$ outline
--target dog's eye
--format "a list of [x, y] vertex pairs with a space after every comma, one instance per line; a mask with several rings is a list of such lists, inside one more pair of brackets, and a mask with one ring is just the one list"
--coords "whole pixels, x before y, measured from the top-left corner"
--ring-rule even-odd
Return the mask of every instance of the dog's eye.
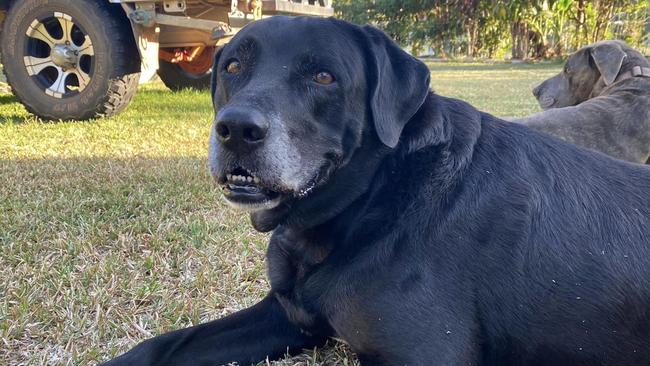
[[319, 71], [314, 77], [314, 81], [320, 84], [325, 85], [332, 84], [330, 83], [334, 82], [334, 78], [329, 72], [323, 71]]
[[570, 71], [570, 70], [569, 66], [565, 64], [564, 71], [565, 73], [569, 73]]
[[236, 74], [240, 72], [241, 70], [241, 66], [240, 62], [236, 60], [233, 60], [229, 62], [226, 67], [226, 71], [231, 74]]

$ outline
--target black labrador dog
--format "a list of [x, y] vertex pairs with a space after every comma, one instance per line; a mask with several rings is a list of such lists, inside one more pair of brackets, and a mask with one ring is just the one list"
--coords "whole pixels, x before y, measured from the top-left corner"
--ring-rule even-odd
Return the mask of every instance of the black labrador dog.
[[435, 95], [429, 88], [429, 69], [375, 28], [357, 26], [336, 19], [273, 17], [246, 26], [215, 57], [213, 97], [216, 116], [210, 144], [209, 163], [229, 205], [249, 211], [256, 230], [273, 232], [267, 254], [271, 291], [260, 303], [222, 319], [162, 335], [146, 341], [106, 365], [218, 365], [236, 362], [243, 366], [324, 344], [329, 337], [344, 339], [357, 354], [362, 365], [650, 365], [650, 169], [610, 158], [480, 112], [464, 102]]
[[572, 143], [597, 150], [623, 160], [644, 164], [650, 164], [650, 62], [640, 53], [623, 42], [607, 40], [595, 43], [582, 48], [573, 54], [566, 62], [563, 71], [534, 88], [533, 93], [545, 111], [517, 120], [531, 128], [554, 135]]

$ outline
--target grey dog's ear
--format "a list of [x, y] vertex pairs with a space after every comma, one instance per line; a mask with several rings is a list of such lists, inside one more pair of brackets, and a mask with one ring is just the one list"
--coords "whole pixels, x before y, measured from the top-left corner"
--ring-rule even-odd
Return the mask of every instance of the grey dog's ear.
[[420, 108], [424, 102], [429, 92], [430, 71], [424, 63], [404, 51], [383, 32], [371, 26], [363, 26], [364, 30], [370, 43], [368, 76], [369, 74], [370, 105], [375, 128], [382, 143], [389, 147], [394, 148], [398, 143], [402, 131], [406, 124]]
[[594, 45], [590, 50], [590, 54], [596, 65], [606, 85], [609, 85], [613, 83], [618, 75], [622, 66], [623, 61], [626, 55], [621, 46], [615, 42], [604, 42]]
[[214, 59], [212, 67], [211, 82], [211, 96], [213, 104], [214, 104], [215, 100], [215, 96], [217, 85], [216, 80], [217, 82], [218, 68], [218, 63], [224, 47], [222, 46], [215, 52]]

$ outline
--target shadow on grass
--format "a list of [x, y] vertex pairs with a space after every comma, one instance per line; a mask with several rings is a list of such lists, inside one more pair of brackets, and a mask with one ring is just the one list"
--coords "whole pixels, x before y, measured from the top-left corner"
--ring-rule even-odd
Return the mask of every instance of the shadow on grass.
[[0, 104], [12, 103], [17, 102], [17, 101], [16, 97], [12, 94], [0, 94]]
[[[0, 187], [0, 196], [7, 200], [0, 200], [0, 210], [9, 214], [0, 218], [0, 226], [4, 229], [8, 242], [38, 242], [55, 239], [58, 232], [66, 232], [71, 239], [84, 234], [83, 222], [94, 223], [84, 229], [97, 232], [104, 226], [114, 227], [114, 231], [131, 230], [153, 232], [157, 230], [156, 222], [165, 217], [182, 218], [192, 212], [210, 210], [221, 206], [221, 191], [214, 184], [209, 174], [205, 157], [156, 157], [137, 157], [124, 159], [114, 158], [86, 158], [0, 159], [0, 175], [4, 182]], [[39, 227], [49, 227], [44, 231], [39, 232]]]
[[[251, 249], [254, 235], [257, 242], [265, 239], [261, 235], [253, 233], [246, 215], [227, 209], [221, 201], [221, 192], [213, 184], [206, 167], [206, 158], [201, 156], [176, 156], [172, 157], [136, 157], [123, 159], [110, 157], [21, 159], [0, 159], [0, 257], [7, 316], [0, 323], [3, 329], [23, 329], [30, 324], [29, 338], [22, 331], [6, 332], [0, 352], [0, 364], [40, 364], [69, 339], [72, 348], [59, 356], [58, 363], [86, 365], [124, 350], [124, 341], [134, 342], [125, 333], [131, 318], [145, 314], [160, 314], [160, 327], [151, 325], [152, 332], [184, 326], [202, 320], [193, 307], [212, 312], [214, 319], [237, 289], [222, 296], [220, 281], [236, 284], [243, 263], [254, 257], [256, 263], [245, 266], [246, 279], [262, 285], [239, 300], [262, 297], [264, 289], [261, 249]], [[100, 307], [107, 310], [97, 310], [96, 321], [87, 321], [88, 308]], [[246, 258], [237, 253], [246, 251]], [[192, 304], [192, 310], [182, 304]], [[211, 303], [200, 302], [210, 298]], [[4, 352], [17, 349], [22, 352]]]
[[[8, 179], [18, 179], [21, 184], [11, 185], [5, 188], [17, 187], [21, 185], [25, 188], [36, 187], [44, 183], [54, 188], [61, 183], [63, 189], [65, 185], [74, 184], [79, 188], [89, 184], [83, 191], [76, 193], [89, 194], [96, 190], [105, 191], [116, 185], [129, 185], [133, 186], [144, 185], [158, 186], [161, 182], [156, 179], [162, 179], [171, 186], [181, 186], [185, 183], [192, 185], [197, 184], [197, 179], [204, 180], [201, 185], [212, 183], [208, 178], [207, 155], [207, 150], [205, 156], [184, 156], [154, 157], [138, 156], [127, 158], [99, 157], [79, 157], [61, 158], [55, 157], [33, 158], [0, 158], [0, 174]], [[96, 185], [97, 181], [103, 184]], [[28, 196], [21, 199], [29, 199]]]
[[[33, 118], [32, 115], [26, 115], [19, 110], [10, 107], [8, 111], [0, 111], [0, 124], [9, 123], [7, 122], [16, 123], [22, 123], [26, 121], [26, 119]], [[0, 106], [4, 106], [10, 104], [19, 103], [16, 97], [12, 94], [0, 94]]]

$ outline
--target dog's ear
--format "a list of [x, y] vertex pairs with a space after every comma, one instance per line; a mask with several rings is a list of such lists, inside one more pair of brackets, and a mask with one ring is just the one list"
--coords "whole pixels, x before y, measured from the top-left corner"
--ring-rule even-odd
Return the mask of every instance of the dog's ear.
[[211, 96], [213, 104], [214, 104], [215, 100], [215, 95], [217, 87], [218, 64], [221, 55], [224, 47], [222, 46], [215, 52], [214, 59], [212, 67], [211, 82]]
[[609, 85], [613, 83], [618, 75], [621, 69], [623, 61], [626, 55], [621, 46], [615, 42], [607, 42], [594, 45], [590, 50], [590, 54], [596, 65], [606, 85]]
[[382, 143], [389, 147], [394, 148], [397, 144], [403, 129], [408, 122], [423, 104], [429, 92], [430, 72], [425, 64], [404, 51], [383, 32], [371, 26], [364, 26], [363, 28], [369, 42], [368, 85], [370, 92], [370, 106], [375, 128]]

